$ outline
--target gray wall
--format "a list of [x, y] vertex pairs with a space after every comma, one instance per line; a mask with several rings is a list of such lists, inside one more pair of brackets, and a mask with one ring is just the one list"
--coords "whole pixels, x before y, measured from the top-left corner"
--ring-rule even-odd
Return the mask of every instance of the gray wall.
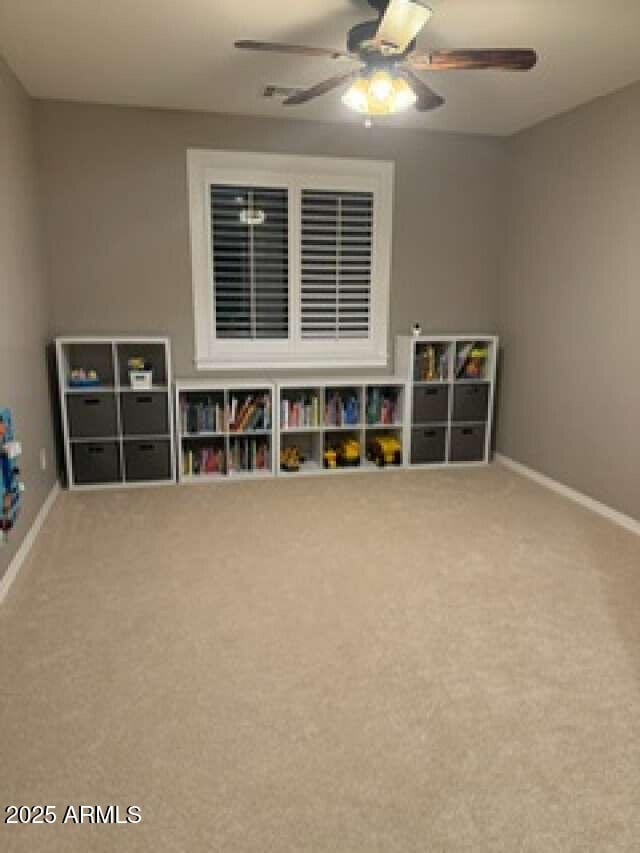
[[[640, 395], [637, 391], [640, 355], [633, 331], [640, 315], [640, 100], [640, 86], [635, 86], [503, 141], [484, 137], [348, 127], [305, 122], [50, 102], [36, 103], [40, 174], [51, 287], [51, 324], [53, 333], [167, 332], [173, 340], [177, 375], [194, 375], [185, 149], [199, 147], [380, 158], [396, 161], [391, 320], [392, 336], [419, 319], [426, 330], [499, 329], [504, 349], [498, 444], [499, 450], [635, 517], [640, 517]], [[23, 221], [17, 243], [38, 239], [30, 145], [30, 105], [5, 68], [3, 72], [3, 134], [11, 134], [11, 182], [27, 184], [14, 191]], [[13, 318], [8, 339], [31, 354], [0, 374], [15, 389], [29, 386], [13, 378], [36, 373], [45, 322], [41, 306], [41, 274], [36, 254], [11, 248], [15, 264], [21, 263], [17, 299], [29, 300], [30, 334]], [[51, 481], [45, 477], [40, 483], [30, 460], [33, 500]], [[45, 416], [29, 445], [46, 444]], [[3, 228], [3, 239], [16, 240], [16, 229]], [[25, 429], [36, 430], [30, 417]]]
[[502, 234], [501, 173], [505, 143], [492, 138], [395, 130], [388, 131], [305, 122], [50, 102], [41, 102], [37, 109], [53, 304], [54, 333], [168, 333], [173, 341], [176, 375], [184, 377], [197, 374], [193, 366], [193, 325], [187, 209], [186, 148], [199, 147], [386, 159], [396, 161], [396, 177], [391, 314], [391, 333], [407, 332], [414, 321], [421, 321], [425, 329], [448, 331], [464, 329], [495, 330], [497, 319], [497, 287]]
[[[20, 464], [25, 482], [24, 511], [8, 545], [0, 546], [0, 578], [4, 572], [52, 486], [55, 479], [45, 348], [48, 335], [48, 304], [43, 257], [43, 244], [36, 169], [34, 125], [34, 104], [0, 56], [0, 186], [2, 193], [0, 208], [0, 407], [8, 406], [12, 408], [19, 438], [23, 444], [23, 457]], [[42, 473], [39, 466], [40, 448], [45, 448], [49, 458], [48, 470]]]
[[500, 451], [633, 517], [640, 519], [640, 88], [639, 84], [524, 132], [509, 141], [507, 183], [509, 195], [499, 324], [504, 350], [498, 444]]

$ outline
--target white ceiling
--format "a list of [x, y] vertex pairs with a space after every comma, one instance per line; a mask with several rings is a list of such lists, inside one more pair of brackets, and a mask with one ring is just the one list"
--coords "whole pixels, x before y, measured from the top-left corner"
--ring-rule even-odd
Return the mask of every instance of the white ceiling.
[[[338, 73], [345, 65], [322, 59], [242, 52], [232, 48], [236, 38], [275, 40], [343, 48], [348, 27], [375, 16], [364, 0], [103, 0], [0, 0], [0, 50], [30, 93], [35, 97], [345, 122], [362, 120], [343, 106], [336, 91], [305, 106], [287, 107], [261, 96], [263, 85], [307, 86]], [[470, 72], [432, 72], [423, 76], [448, 101], [442, 109], [420, 116], [413, 111], [388, 122], [396, 125], [493, 134], [509, 134], [640, 79], [640, 0], [431, 0], [435, 14], [419, 38], [418, 47], [534, 47], [540, 54], [539, 66], [530, 73]]]

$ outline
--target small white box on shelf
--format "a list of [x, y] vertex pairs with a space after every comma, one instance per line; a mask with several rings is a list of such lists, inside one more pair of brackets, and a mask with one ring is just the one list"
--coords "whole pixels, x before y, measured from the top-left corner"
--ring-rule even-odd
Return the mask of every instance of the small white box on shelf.
[[151, 370], [145, 371], [130, 371], [129, 374], [131, 387], [136, 390], [148, 390], [152, 389], [153, 381], [153, 374]]

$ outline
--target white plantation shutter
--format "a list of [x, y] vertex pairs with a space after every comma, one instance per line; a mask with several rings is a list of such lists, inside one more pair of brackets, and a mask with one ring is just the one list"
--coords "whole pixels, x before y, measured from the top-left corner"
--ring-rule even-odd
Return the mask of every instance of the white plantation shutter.
[[284, 188], [246, 187], [217, 184], [211, 186], [210, 197], [211, 215], [212, 266], [215, 313], [216, 338], [284, 339], [288, 337], [289, 273], [288, 258], [288, 190]]
[[355, 192], [303, 189], [301, 195], [301, 225], [300, 248], [301, 257], [300, 312], [301, 333], [302, 339], [367, 339], [370, 335], [371, 297], [372, 284], [374, 193], [361, 191]]
[[280, 369], [313, 367], [381, 367], [388, 364], [388, 335], [394, 164], [369, 160], [190, 149], [187, 154], [193, 302], [195, 363], [198, 369]]

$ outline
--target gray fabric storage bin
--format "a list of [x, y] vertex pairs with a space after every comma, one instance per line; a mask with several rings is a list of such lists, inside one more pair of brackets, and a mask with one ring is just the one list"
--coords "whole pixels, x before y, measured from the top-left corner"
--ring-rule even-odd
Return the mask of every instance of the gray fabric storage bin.
[[489, 383], [467, 383], [456, 385], [454, 389], [453, 421], [459, 422], [463, 421], [470, 422], [474, 421], [485, 422], [488, 418]]
[[450, 462], [464, 462], [483, 461], [485, 452], [485, 441], [486, 429], [485, 425], [479, 425], [467, 426], [460, 425], [451, 427], [451, 435]]
[[164, 435], [169, 433], [167, 406], [167, 395], [163, 392], [140, 391], [121, 393], [121, 407], [123, 431], [124, 435]]
[[446, 460], [446, 437], [447, 427], [434, 427], [412, 428], [411, 443], [411, 464], [429, 464], [444, 463]]
[[449, 388], [446, 384], [442, 386], [418, 386], [413, 389], [413, 407], [412, 420], [413, 424], [423, 424], [443, 422], [448, 421], [449, 397]]
[[80, 485], [101, 484], [121, 481], [120, 466], [119, 443], [114, 441], [112, 442], [85, 442], [73, 444], [71, 449], [72, 457], [73, 479], [74, 483]]
[[170, 442], [166, 440], [125, 440], [124, 445], [124, 457], [125, 481], [130, 482], [136, 481], [167, 480], [171, 478], [170, 451]]
[[71, 438], [112, 437], [118, 434], [115, 395], [111, 393], [86, 392], [88, 393], [71, 393], [67, 395], [67, 403], [69, 434]]

